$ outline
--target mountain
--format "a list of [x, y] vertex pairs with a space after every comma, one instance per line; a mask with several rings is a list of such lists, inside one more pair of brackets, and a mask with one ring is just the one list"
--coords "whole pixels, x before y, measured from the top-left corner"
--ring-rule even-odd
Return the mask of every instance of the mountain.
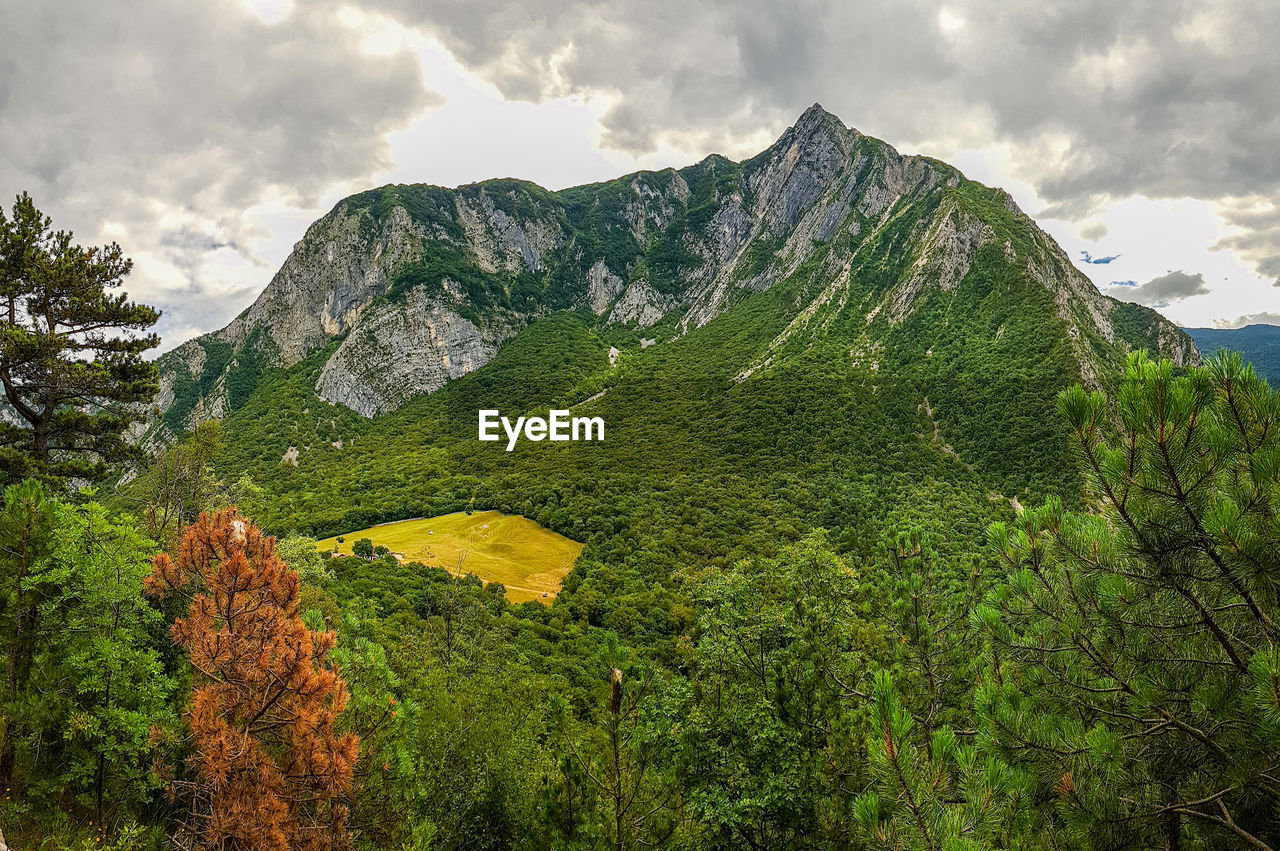
[[1223, 349], [1239, 352], [1245, 360], [1251, 362], [1259, 374], [1274, 387], [1280, 386], [1280, 326], [1261, 324], [1255, 324], [1233, 329], [1201, 328], [1189, 328], [1185, 329], [1202, 352], [1207, 355]]
[[999, 269], [1036, 285], [1052, 304], [1044, 318], [1067, 336], [1074, 365], [1087, 383], [1098, 385], [1114, 352], [1139, 344], [1184, 363], [1196, 357], [1187, 337], [1149, 311], [1102, 296], [1006, 193], [965, 180], [955, 168], [925, 157], [900, 155], [889, 145], [853, 130], [815, 104], [768, 150], [739, 164], [714, 155], [689, 168], [635, 174], [609, 182], [552, 192], [518, 180], [494, 180], [450, 190], [432, 186], [388, 186], [347, 198], [311, 227], [258, 299], [227, 327], [184, 344], [161, 358], [163, 417], [151, 437], [164, 441], [204, 418], [222, 417], [243, 405], [265, 369], [290, 367], [339, 338], [314, 385], [319, 398], [371, 418], [483, 366], [522, 328], [556, 310], [587, 310], [598, 326], [660, 327], [659, 336], [676, 337], [704, 326], [751, 295], [798, 276], [808, 279], [792, 322], [741, 368], [745, 376], [828, 333], [840, 317], [861, 319], [859, 339], [869, 352], [900, 331], [915, 313], [953, 295], [968, 275]]
[[[224, 417], [224, 447], [216, 472], [227, 482], [248, 474], [264, 491], [258, 519], [277, 534], [293, 529], [324, 537], [387, 521], [474, 508], [521, 514], [586, 545], [548, 617], [581, 619], [642, 641], [674, 642], [690, 618], [680, 586], [690, 571], [772, 553], [818, 528], [845, 554], [869, 557], [892, 529], [919, 525], [951, 553], [978, 552], [988, 524], [1050, 493], [1079, 504], [1079, 475], [1056, 411], [1057, 392], [1076, 382], [1113, 389], [1128, 351], [1141, 347], [1185, 365], [1200, 359], [1190, 337], [1152, 311], [1102, 296], [1005, 192], [975, 183], [939, 160], [901, 154], [814, 106], [763, 153], [739, 163], [715, 155], [683, 170], [651, 171], [553, 193], [517, 180], [496, 180], [464, 187], [390, 186], [349, 197], [312, 226], [257, 301], [226, 328], [187, 343], [160, 358], [163, 392], [146, 440], [170, 441], [204, 417]], [[513, 418], [554, 408], [603, 418], [604, 442], [479, 442], [476, 412], [494, 408]]]

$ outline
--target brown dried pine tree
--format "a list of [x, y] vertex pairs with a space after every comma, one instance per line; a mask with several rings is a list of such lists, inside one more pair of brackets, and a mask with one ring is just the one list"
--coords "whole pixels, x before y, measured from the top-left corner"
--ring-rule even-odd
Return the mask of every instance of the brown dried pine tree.
[[275, 542], [232, 509], [201, 517], [185, 531], [174, 557], [163, 553], [155, 558], [147, 590], [157, 596], [179, 595], [190, 602], [187, 617], [176, 619], [171, 632], [194, 668], [195, 682], [185, 717], [195, 749], [189, 761], [194, 780], [174, 784], [173, 794], [189, 796], [193, 811], [189, 826], [203, 846], [222, 849], [333, 849], [350, 845], [344, 800], [350, 790], [360, 742], [353, 733], [338, 734], [335, 724], [349, 697], [345, 683], [327, 661], [335, 634], [310, 630], [298, 615], [298, 575], [275, 553]]

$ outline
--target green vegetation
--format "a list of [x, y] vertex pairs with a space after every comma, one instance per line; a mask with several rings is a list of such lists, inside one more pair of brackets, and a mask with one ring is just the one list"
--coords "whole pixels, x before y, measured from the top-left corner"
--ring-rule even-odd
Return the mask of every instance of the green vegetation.
[[1007, 205], [1013, 201], [1004, 190], [988, 187], [975, 181], [963, 180], [957, 186], [947, 190], [948, 196], [956, 201], [959, 206], [975, 214], [994, 230], [998, 240], [1002, 243], [1008, 240], [1019, 255], [1026, 256], [1033, 251], [1033, 239], [1025, 221], [1019, 218]]
[[[229, 343], [210, 339], [203, 339], [196, 341], [204, 353], [204, 363], [199, 376], [194, 378], [188, 372], [180, 370], [176, 372], [173, 390], [175, 402], [163, 415], [164, 422], [174, 432], [181, 433], [190, 414], [200, 398], [207, 396], [212, 390], [215, 382], [223, 373], [231, 359], [231, 347]], [[252, 390], [252, 386], [243, 387], [237, 382], [239, 402]]]
[[1116, 403], [1118, 434], [1107, 397], [1077, 387], [1063, 394], [1059, 403], [1090, 473], [1086, 479], [1097, 514], [1071, 512], [1055, 499], [991, 530], [992, 546], [1006, 564], [1009, 577], [974, 618], [989, 635], [991, 676], [978, 694], [979, 721], [989, 733], [992, 750], [1028, 771], [1042, 790], [1054, 789], [1059, 803], [1044, 816], [1058, 829], [1086, 843], [1150, 847], [1198, 836], [1208, 845], [1274, 846], [1280, 838], [1275, 819], [1280, 790], [1271, 774], [1280, 748], [1280, 707], [1276, 572], [1275, 534], [1280, 450], [1280, 398], [1235, 356], [1224, 357], [1184, 378], [1174, 378], [1171, 366], [1134, 355]]
[[174, 716], [169, 699], [177, 683], [165, 670], [160, 642], [164, 618], [140, 595], [154, 545], [131, 518], [110, 519], [101, 504], [69, 505], [48, 497], [37, 483], [30, 480], [7, 488], [0, 514], [0, 613], [0, 641], [8, 671], [0, 711], [5, 721], [0, 746], [0, 789], [21, 788], [24, 793], [6, 807], [4, 827], [53, 805], [72, 806], [102, 819], [104, 808], [135, 813], [162, 784], [149, 770], [151, 726], [168, 724]]
[[70, 231], [53, 231], [51, 219], [40, 212], [25, 191], [15, 199], [10, 216], [0, 207], [0, 397], [0, 487], [32, 476], [57, 485], [73, 480], [96, 482], [108, 476], [108, 465], [144, 457], [125, 437], [126, 429], [141, 416], [138, 408], [151, 400], [157, 390], [157, 369], [142, 354], [160, 344], [158, 335], [148, 332], [160, 316], [154, 308], [128, 301], [126, 293], [116, 292], [133, 266], [117, 244], [89, 247], [76, 244]]
[[735, 275], [740, 278], [751, 278], [760, 274], [768, 268], [782, 244], [780, 240], [760, 237], [753, 241], [746, 249], [735, 270]]
[[[433, 525], [462, 544], [469, 530], [522, 519], [483, 511], [346, 533], [341, 542], [290, 537], [279, 544], [303, 580], [295, 593], [312, 629], [336, 629], [333, 662], [352, 694], [335, 735], [356, 732], [361, 742], [347, 824], [361, 847], [619, 847], [1020, 848], [1277, 847], [1273, 770], [1279, 751], [1273, 538], [1280, 483], [1280, 397], [1236, 358], [1183, 373], [1135, 354], [1113, 396], [1067, 389], [1050, 415], [1078, 463], [1083, 493], [1051, 494], [1015, 516], [1005, 501], [966, 498], [993, 462], [979, 457], [973, 468], [939, 445], [925, 414], [906, 401], [893, 424], [913, 438], [889, 484], [909, 490], [911, 501], [863, 483], [871, 497], [892, 502], [883, 515], [854, 499], [831, 508], [814, 484], [842, 479], [770, 475], [763, 485], [726, 456], [733, 445], [749, 465], [831, 462], [797, 427], [757, 446], [763, 424], [819, 404], [769, 375], [738, 384], [705, 383], [708, 409], [739, 405], [725, 425], [695, 407], [673, 410], [704, 425], [673, 443], [672, 420], [662, 420], [665, 452], [691, 453], [718, 485], [699, 492], [674, 461], [631, 490], [634, 521], [603, 513], [561, 595], [549, 605], [506, 601], [503, 586], [394, 554]], [[183, 814], [166, 805], [146, 756], [156, 746], [178, 767], [190, 753], [176, 721], [187, 699], [189, 674], [161, 626], [180, 612], [140, 594], [151, 546], [136, 524], [93, 503], [61, 504], [29, 483], [10, 488], [0, 520], [6, 541], [0, 650], [24, 672], [4, 705], [17, 799], [2, 809], [10, 839], [71, 845], [106, 819], [106, 836], [150, 848]], [[552, 342], [595, 352], [591, 331], [567, 315], [537, 345], [488, 375], [487, 391], [531, 378], [519, 365]], [[827, 427], [844, 454], [843, 482], [857, 481], [849, 439], [893, 411], [866, 386], [842, 409], [852, 428]], [[259, 490], [218, 484], [221, 455], [199, 489], [212, 506]], [[687, 363], [674, 342], [631, 355], [657, 371]], [[469, 501], [488, 498], [477, 459], [469, 477], [442, 477]], [[650, 464], [643, 428], [622, 446]], [[909, 471], [926, 462], [936, 477], [928, 493]], [[534, 388], [546, 394], [572, 392], [563, 375]], [[283, 516], [268, 481], [260, 512]], [[736, 505], [729, 498], [760, 498], [777, 488], [767, 507]], [[689, 494], [720, 499], [691, 514]], [[769, 313], [758, 300], [744, 311], [767, 325]], [[811, 381], [822, 378], [821, 357], [804, 363]], [[505, 468], [508, 486], [539, 492]], [[711, 329], [732, 349], [733, 326]], [[638, 392], [616, 383], [605, 397]]]
[[225, 379], [228, 407], [232, 410], [238, 409], [246, 403], [267, 368], [267, 364], [273, 361], [275, 343], [259, 328], [255, 328], [250, 334], [246, 341], [238, 350]]
[[1206, 357], [1221, 350], [1235, 351], [1252, 364], [1259, 374], [1274, 387], [1280, 387], [1280, 328], [1273, 325], [1256, 324], [1234, 329], [1194, 328], [1185, 329]]

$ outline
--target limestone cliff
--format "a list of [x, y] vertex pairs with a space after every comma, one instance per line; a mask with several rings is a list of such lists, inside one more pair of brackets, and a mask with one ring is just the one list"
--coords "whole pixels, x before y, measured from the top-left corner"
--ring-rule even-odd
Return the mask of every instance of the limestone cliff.
[[489, 181], [451, 190], [428, 186], [388, 186], [347, 198], [311, 227], [256, 302], [224, 329], [184, 344], [161, 358], [162, 389], [149, 439], [162, 442], [203, 418], [223, 416], [242, 402], [265, 370], [290, 367], [324, 349], [314, 384], [320, 398], [372, 418], [483, 366], [520, 328], [555, 310], [579, 309], [608, 323], [656, 329], [655, 340], [686, 333], [707, 324], [752, 294], [792, 279], [806, 282], [789, 327], [742, 368], [750, 376], [854, 312], [865, 337], [853, 346], [871, 353], [931, 299], [954, 290], [977, 268], [995, 264], [1052, 297], [1054, 323], [1070, 338], [1082, 381], [1098, 384], [1097, 352], [1144, 346], [1181, 364], [1199, 357], [1188, 336], [1152, 312], [1104, 297], [1006, 193], [967, 181], [959, 171], [932, 158], [901, 155], [887, 144], [853, 130], [815, 104], [766, 151], [739, 164], [715, 155], [685, 169], [638, 173], [608, 182], [553, 192], [516, 180]]

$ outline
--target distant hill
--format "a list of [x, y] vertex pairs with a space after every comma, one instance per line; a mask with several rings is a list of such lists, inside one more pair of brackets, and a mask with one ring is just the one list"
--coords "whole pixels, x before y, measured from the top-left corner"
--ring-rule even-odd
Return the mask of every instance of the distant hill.
[[1192, 328], [1185, 329], [1193, 339], [1203, 355], [1208, 356], [1221, 349], [1233, 350], [1241, 353], [1272, 386], [1280, 386], [1280, 325], [1255, 324], [1236, 329]]

